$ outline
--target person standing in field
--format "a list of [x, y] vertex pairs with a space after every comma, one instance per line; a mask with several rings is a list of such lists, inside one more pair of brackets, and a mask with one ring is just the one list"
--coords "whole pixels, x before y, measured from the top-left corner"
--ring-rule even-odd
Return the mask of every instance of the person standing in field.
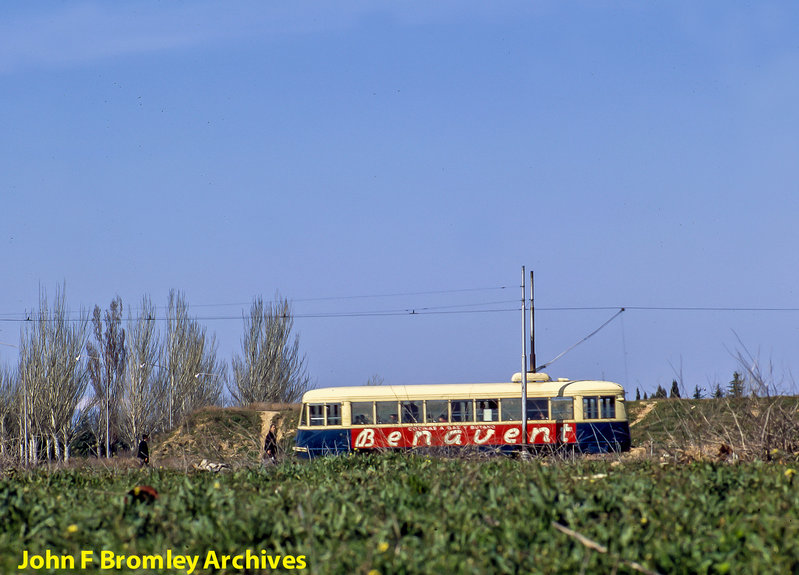
[[270, 427], [269, 431], [266, 436], [264, 446], [264, 457], [266, 462], [276, 463], [277, 447], [277, 426], [273, 423]]
[[149, 435], [145, 433], [142, 437], [138, 447], [137, 456], [142, 467], [149, 467], [149, 449], [148, 445]]

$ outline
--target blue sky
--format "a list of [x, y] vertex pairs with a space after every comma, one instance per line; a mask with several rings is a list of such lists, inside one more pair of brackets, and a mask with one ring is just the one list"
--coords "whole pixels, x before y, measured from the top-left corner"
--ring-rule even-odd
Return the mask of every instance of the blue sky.
[[[195, 315], [217, 336], [220, 357], [228, 359], [240, 346], [242, 312], [256, 294], [270, 299], [276, 291], [294, 301], [296, 323], [316, 386], [356, 384], [377, 373], [389, 383], [504, 380], [521, 366], [519, 287], [522, 264], [536, 273], [538, 363], [552, 358], [613, 316], [613, 309], [566, 311], [552, 308], [635, 307], [777, 308], [783, 311], [631, 310], [549, 368], [553, 376], [610, 379], [650, 392], [682, 372], [686, 387], [726, 384], [737, 365], [733, 355], [743, 346], [773, 368], [778, 381], [791, 380], [799, 334], [799, 309], [796, 216], [799, 211], [799, 8], [790, 2], [490, 2], [197, 2], [44, 2], [3, 5], [0, 9], [0, 262], [0, 342], [17, 344], [23, 314], [36, 307], [40, 285], [51, 293], [63, 282], [72, 311], [107, 305], [116, 294], [134, 308], [144, 293], [164, 307], [170, 288], [184, 291]], [[450, 313], [352, 316], [361, 312], [415, 309]], [[17, 350], [4, 344], [0, 362], [13, 364]]]

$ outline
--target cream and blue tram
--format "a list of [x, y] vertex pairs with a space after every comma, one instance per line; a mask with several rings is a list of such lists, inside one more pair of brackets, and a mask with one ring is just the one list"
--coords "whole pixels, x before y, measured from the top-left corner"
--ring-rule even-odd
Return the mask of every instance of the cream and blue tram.
[[[520, 450], [522, 443], [521, 375], [516, 373], [509, 383], [423, 385], [392, 385], [322, 388], [308, 391], [302, 397], [302, 408], [294, 449], [301, 458], [364, 450], [432, 448], [437, 447], [469, 447], [502, 451]], [[630, 436], [622, 385], [606, 381], [552, 379], [544, 373], [527, 373], [527, 445], [533, 447], [566, 447], [586, 454], [630, 450]]]

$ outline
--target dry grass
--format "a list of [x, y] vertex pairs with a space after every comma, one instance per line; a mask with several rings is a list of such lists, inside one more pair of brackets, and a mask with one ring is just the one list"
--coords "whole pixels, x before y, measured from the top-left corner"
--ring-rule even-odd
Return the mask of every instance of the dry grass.
[[655, 406], [631, 428], [634, 447], [643, 448], [645, 454], [673, 458], [680, 460], [717, 459], [773, 460], [799, 457], [799, 419], [796, 414], [799, 409], [799, 398], [792, 396], [760, 397], [750, 396], [738, 398], [705, 399], [701, 400], [667, 399], [654, 400]]

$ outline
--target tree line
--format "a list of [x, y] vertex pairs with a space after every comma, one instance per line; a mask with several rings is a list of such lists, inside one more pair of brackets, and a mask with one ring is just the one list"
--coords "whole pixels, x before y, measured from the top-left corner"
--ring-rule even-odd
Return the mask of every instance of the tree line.
[[201, 407], [264, 402], [296, 402], [310, 385], [305, 356], [300, 351], [299, 336], [293, 332], [293, 316], [289, 301], [277, 295], [272, 303], [257, 295], [243, 318], [244, 329], [240, 352], [231, 359], [232, 377], [228, 373], [228, 365], [218, 357], [216, 337], [191, 316], [184, 293], [170, 290], [165, 315], [159, 318], [150, 296], [143, 296], [135, 312], [124, 312], [122, 299], [115, 296], [105, 311], [96, 305], [91, 314], [81, 310], [75, 318], [67, 307], [64, 288], [59, 288], [51, 302], [44, 290], [40, 291], [38, 312], [31, 315], [21, 328], [17, 366], [0, 366], [0, 457], [30, 463], [45, 460], [67, 461], [74, 450], [108, 457], [115, 449], [134, 446], [144, 433], [167, 431], [179, 425], [187, 415]]
[[[719, 398], [727, 397], [734, 398], [740, 398], [745, 396], [747, 386], [751, 388], [749, 392], [753, 395], [757, 395], [757, 388], [763, 388], [763, 385], [748, 384], [744, 375], [735, 370], [732, 379], [727, 386], [725, 391], [718, 382], [712, 390], [712, 398]], [[670, 393], [663, 386], [659, 385], [656, 391], [651, 397], [651, 399], [680, 398], [682, 397], [678, 382], [675, 378], [672, 382]], [[694, 399], [701, 399], [706, 398], [704, 389], [696, 384], [692, 397]], [[636, 387], [636, 400], [646, 400], [650, 398], [646, 392], [641, 396], [640, 389]]]

